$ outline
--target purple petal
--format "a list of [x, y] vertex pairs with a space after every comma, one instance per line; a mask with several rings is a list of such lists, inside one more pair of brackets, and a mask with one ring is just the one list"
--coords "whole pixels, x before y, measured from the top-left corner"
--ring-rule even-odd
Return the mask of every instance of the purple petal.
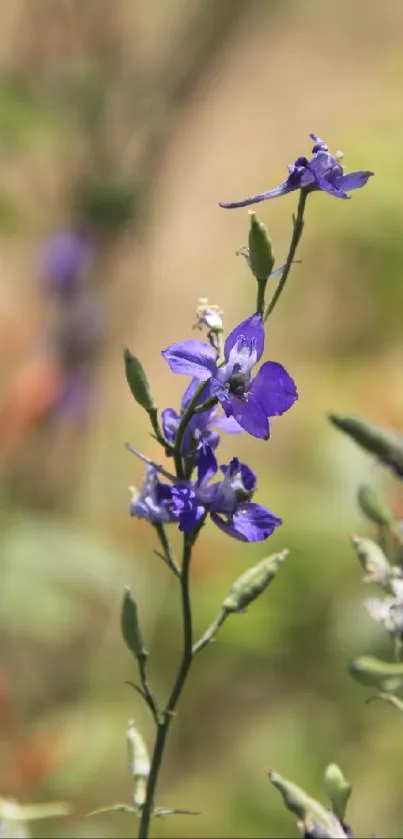
[[213, 395], [217, 397], [225, 412], [227, 418], [232, 417], [233, 415], [233, 407], [228, 388], [224, 387], [217, 379], [213, 378], [209, 381], [211, 395]]
[[315, 144], [312, 150], [313, 153], [317, 153], [319, 151], [323, 151], [328, 152], [328, 147], [326, 143], [317, 135], [313, 133], [308, 134]]
[[228, 361], [230, 352], [241, 336], [245, 338], [250, 345], [255, 344], [257, 355], [257, 360], [259, 360], [263, 352], [265, 335], [263, 321], [260, 314], [256, 313], [242, 322], [230, 333], [226, 340], [224, 350], [225, 361]]
[[233, 516], [233, 526], [239, 536], [249, 542], [260, 541], [265, 539], [273, 533], [274, 529], [282, 524], [282, 520], [269, 511], [264, 506], [251, 502], [247, 502], [240, 506]]
[[283, 366], [276, 362], [269, 361], [263, 364], [252, 384], [252, 391], [253, 399], [259, 402], [267, 416], [272, 416], [281, 415], [291, 407], [298, 397], [296, 385]]
[[270, 429], [267, 414], [259, 401], [255, 399], [254, 395], [250, 394], [248, 400], [246, 401], [232, 395], [231, 399], [233, 415], [241, 427], [250, 434], [261, 439], [268, 439], [270, 435]]
[[[182, 398], [181, 403], [181, 411], [183, 414], [194, 395], [196, 390], [200, 384], [200, 379], [196, 378], [193, 378], [187, 388]], [[198, 398], [197, 404], [200, 404], [207, 399], [210, 394], [207, 391], [208, 386], [207, 384], [205, 389], [204, 387]]]
[[219, 206], [226, 209], [238, 208], [248, 206], [263, 201], [284, 195], [299, 188], [299, 184], [293, 184], [288, 178], [278, 186], [272, 189], [242, 200], [233, 202], [219, 202]]
[[197, 481], [199, 485], [207, 482], [217, 473], [218, 467], [217, 461], [212, 449], [208, 443], [202, 443], [197, 453], [198, 481]]
[[173, 444], [175, 439], [179, 423], [179, 417], [176, 411], [172, 409], [168, 408], [163, 410], [161, 415], [163, 432], [166, 439], [169, 443]]
[[339, 189], [332, 183], [324, 177], [322, 177], [309, 163], [309, 167], [314, 175], [317, 187], [321, 190], [335, 197], [343, 199], [347, 199], [350, 197], [341, 189]]
[[362, 187], [366, 184], [368, 180], [374, 173], [370, 171], [357, 171], [352, 173], [347, 174], [340, 177], [334, 182], [338, 189], [342, 189], [346, 192], [357, 189]]
[[256, 480], [257, 476], [255, 472], [249, 468], [246, 464], [241, 464], [241, 475], [243, 486], [250, 492], [256, 490]]
[[252, 502], [245, 502], [227, 521], [214, 512], [210, 514], [213, 521], [223, 532], [241, 541], [248, 542], [262, 541], [272, 534], [275, 528], [282, 524], [282, 520], [260, 505]]
[[204, 514], [205, 509], [198, 501], [192, 485], [189, 484], [181, 486], [172, 487], [172, 506], [174, 515], [179, 522], [179, 529], [183, 532], [188, 532], [194, 529]]
[[216, 370], [216, 354], [213, 348], [205, 342], [190, 339], [186, 341], [173, 344], [162, 351], [162, 355], [168, 363], [172, 372], [186, 375], [190, 375], [200, 380], [207, 380]]
[[236, 421], [233, 416], [221, 416], [214, 421], [214, 426], [225, 433], [234, 434], [241, 433], [243, 429], [241, 427]]

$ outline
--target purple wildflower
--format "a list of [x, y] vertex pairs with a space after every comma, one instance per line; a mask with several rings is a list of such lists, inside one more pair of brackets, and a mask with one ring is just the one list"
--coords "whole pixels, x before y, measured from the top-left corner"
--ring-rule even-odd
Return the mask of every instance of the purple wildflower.
[[211, 484], [212, 470], [207, 471], [203, 476], [200, 472], [196, 484], [178, 484], [172, 488], [173, 509], [178, 518], [180, 530], [185, 532], [196, 528], [204, 513], [208, 512], [212, 520], [222, 531], [239, 540], [249, 542], [261, 541], [269, 537], [276, 527], [283, 523], [280, 519], [264, 507], [251, 501], [256, 488], [256, 475], [246, 464], [241, 464], [237, 458], [233, 458], [228, 466], [222, 466], [223, 478]]
[[90, 242], [86, 235], [81, 231], [64, 231], [53, 235], [48, 241], [42, 257], [42, 270], [45, 282], [49, 290], [63, 295], [77, 290], [77, 285], [90, 266], [93, 254]]
[[264, 363], [253, 380], [252, 369], [262, 356], [264, 345], [264, 327], [261, 315], [256, 313], [237, 326], [225, 340], [223, 363], [218, 367], [216, 353], [213, 348], [203, 341], [189, 340], [171, 345], [162, 352], [173, 372], [192, 376], [201, 381], [206, 381], [204, 398], [214, 395], [220, 402], [227, 417], [233, 417], [240, 426], [250, 434], [259, 438], [268, 439], [270, 434], [269, 417], [282, 414], [289, 409], [298, 397], [295, 383], [281, 364], [271, 361]]
[[363, 187], [374, 173], [370, 171], [362, 170], [345, 174], [339, 159], [330, 154], [327, 144], [316, 135], [312, 133], [308, 136], [315, 142], [312, 150], [313, 156], [309, 161], [306, 157], [298, 157], [294, 164], [288, 165], [289, 177], [278, 186], [270, 190], [242, 200], [233, 202], [220, 202], [220, 206], [228, 209], [247, 206], [269, 199], [277, 197], [302, 188], [308, 192], [316, 190], [321, 190], [335, 197], [346, 199], [350, 197], [347, 192]]
[[[282, 525], [282, 520], [263, 506], [251, 501], [256, 488], [256, 474], [234, 457], [228, 466], [221, 466], [224, 477], [210, 484], [218, 469], [216, 462], [207, 469], [198, 469], [197, 481], [193, 482], [179, 479], [129, 446], [128, 449], [147, 464], [147, 470], [141, 493], [135, 495], [130, 508], [131, 514], [144, 518], [152, 522], [168, 522], [177, 521], [182, 532], [190, 532], [197, 527], [205, 515], [209, 514], [213, 522], [223, 531], [234, 538], [247, 542], [263, 541], [270, 536], [276, 527]], [[158, 473], [172, 481], [172, 487], [158, 480]]]
[[173, 510], [172, 503], [172, 488], [170, 485], [163, 483], [159, 480], [158, 470], [151, 464], [148, 463], [140, 492], [131, 487], [132, 497], [130, 508], [130, 515], [135, 517], [142, 518], [153, 524], [162, 524], [175, 521], [177, 517]]

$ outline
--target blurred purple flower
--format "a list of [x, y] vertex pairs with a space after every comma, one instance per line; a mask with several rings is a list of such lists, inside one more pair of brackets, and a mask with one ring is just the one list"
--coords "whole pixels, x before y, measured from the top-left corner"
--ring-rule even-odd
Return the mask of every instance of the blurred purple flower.
[[93, 256], [93, 250], [90, 240], [82, 231], [64, 231], [52, 235], [49, 239], [42, 255], [42, 273], [46, 285], [49, 291], [64, 295], [76, 291], [83, 277], [91, 264]]
[[270, 434], [269, 417], [282, 414], [289, 409], [298, 397], [295, 383], [280, 363], [270, 361], [263, 364], [253, 380], [252, 369], [262, 356], [264, 345], [264, 327], [261, 315], [255, 313], [233, 330], [226, 340], [224, 348], [224, 363], [218, 367], [216, 352], [211, 346], [204, 342], [196, 340], [189, 340], [171, 345], [162, 352], [173, 372], [193, 376], [200, 381], [207, 381], [204, 397], [216, 396], [222, 406], [227, 417], [234, 417], [237, 423], [250, 434], [259, 438], [268, 439]]
[[366, 170], [361, 170], [347, 174], [345, 174], [339, 159], [330, 154], [327, 144], [316, 135], [312, 133], [308, 136], [315, 142], [312, 150], [313, 156], [309, 161], [306, 157], [298, 157], [294, 164], [288, 165], [289, 177], [278, 186], [270, 190], [242, 200], [233, 202], [220, 202], [220, 206], [228, 209], [247, 206], [269, 199], [277, 197], [302, 188], [308, 192], [316, 190], [324, 191], [333, 196], [344, 199], [351, 197], [347, 193], [356, 189], [363, 187], [374, 173]]

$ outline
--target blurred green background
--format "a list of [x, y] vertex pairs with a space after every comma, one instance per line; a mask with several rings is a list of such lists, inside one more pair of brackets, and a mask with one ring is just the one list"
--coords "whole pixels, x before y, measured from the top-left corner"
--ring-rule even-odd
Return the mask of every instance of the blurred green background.
[[[297, 381], [301, 399], [275, 426], [269, 445], [244, 436], [222, 442], [222, 461], [237, 453], [259, 471], [259, 499], [285, 520], [267, 544], [242, 547], [209, 525], [193, 557], [193, 598], [197, 633], [212, 620], [234, 577], [263, 556], [287, 546], [291, 554], [273, 587], [247, 614], [229, 619], [215, 645], [201, 654], [187, 684], [171, 736], [158, 793], [158, 805], [201, 810], [200, 817], [172, 817], [152, 825], [155, 837], [297, 836], [296, 827], [263, 773], [269, 765], [319, 796], [324, 765], [337, 760], [354, 786], [348, 818], [359, 835], [399, 836], [403, 823], [401, 768], [403, 733], [394, 710], [379, 702], [365, 706], [366, 690], [350, 680], [345, 663], [359, 653], [391, 654], [386, 638], [361, 607], [365, 590], [346, 534], [370, 532], [356, 509], [356, 488], [364, 480], [384, 490], [397, 515], [403, 516], [403, 498], [396, 483], [325, 421], [328, 410], [355, 412], [400, 429], [402, 422], [403, 119], [401, 109], [403, 4], [397, 0], [339, 0], [161, 0], [2, 0], [0, 7], [0, 464], [1, 475], [0, 620], [0, 794], [26, 803], [64, 799], [72, 805], [72, 816], [32, 825], [32, 836], [134, 836], [136, 828], [127, 814], [85, 816], [90, 810], [132, 798], [125, 739], [126, 721], [132, 716], [151, 745], [153, 728], [139, 698], [124, 681], [134, 677], [133, 663], [120, 637], [119, 616], [123, 586], [128, 583], [139, 602], [155, 689], [164, 695], [171, 683], [181, 644], [177, 586], [152, 552], [156, 542], [145, 524], [128, 517], [129, 485], [141, 483], [142, 468], [124, 449], [126, 439], [150, 456], [160, 456], [141, 409], [134, 404], [123, 376], [122, 347], [126, 344], [143, 359], [159, 405], [177, 407], [185, 381], [170, 374], [159, 353], [170, 342], [190, 337], [200, 295], [223, 308], [228, 329], [250, 313], [254, 290], [246, 265], [234, 252], [247, 241], [248, 211], [223, 212], [217, 205], [280, 183], [287, 163], [310, 151], [310, 130], [345, 152], [346, 169], [374, 169], [376, 177], [348, 203], [317, 193], [309, 202], [300, 258], [268, 330], [267, 357], [282, 362]], [[55, 408], [67, 368], [55, 350], [65, 311], [43, 281], [42, 250], [54, 234], [67, 229], [90, 218], [96, 253], [84, 282], [86, 296], [102, 315], [101, 337], [81, 360], [92, 402], [84, 417]], [[286, 255], [295, 200], [293, 195], [259, 206], [272, 237], [279, 265]]]

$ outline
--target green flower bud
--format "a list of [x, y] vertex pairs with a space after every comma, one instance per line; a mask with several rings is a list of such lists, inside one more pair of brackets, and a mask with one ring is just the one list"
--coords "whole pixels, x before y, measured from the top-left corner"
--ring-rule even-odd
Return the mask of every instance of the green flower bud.
[[379, 497], [377, 493], [372, 487], [365, 485], [361, 485], [358, 490], [357, 496], [359, 505], [361, 510], [368, 519], [380, 525], [389, 526], [394, 523], [394, 517], [386, 503]]
[[393, 692], [402, 688], [403, 684], [403, 662], [385, 662], [372, 656], [362, 656], [352, 661], [351, 661], [348, 668], [351, 676], [364, 685], [374, 687], [383, 692]]
[[344, 821], [347, 803], [351, 794], [352, 788], [340, 769], [337, 765], [333, 763], [326, 768], [324, 775], [324, 783], [327, 794], [332, 806], [333, 811], [340, 821]]
[[289, 551], [285, 550], [280, 553], [276, 554], [264, 559], [241, 575], [233, 584], [228, 595], [222, 605], [223, 610], [227, 612], [238, 612], [244, 609], [261, 594], [270, 584], [275, 579], [281, 563], [286, 559]]
[[317, 827], [327, 831], [329, 835], [335, 839], [345, 839], [346, 835], [339, 822], [331, 811], [324, 807], [321, 803], [307, 795], [299, 786], [286, 780], [276, 773], [269, 769], [268, 775], [272, 784], [277, 788], [282, 796], [285, 806], [300, 819], [304, 822], [307, 818], [312, 820]]
[[393, 470], [398, 477], [403, 478], [403, 438], [391, 430], [379, 427], [358, 417], [347, 415], [330, 414], [329, 419], [334, 425], [349, 436], [364, 449], [370, 453], [378, 457], [378, 459]]
[[267, 229], [253, 211], [250, 212], [249, 250], [249, 259], [251, 269], [255, 277], [258, 282], [266, 282], [271, 274], [275, 260], [273, 254], [271, 241], [269, 237]]
[[128, 348], [124, 348], [124, 357], [126, 378], [133, 396], [137, 403], [145, 409], [150, 414], [156, 414], [157, 409], [151, 393], [148, 380], [144, 370], [139, 360], [132, 354]]
[[123, 637], [126, 644], [129, 649], [135, 656], [139, 660], [145, 660], [149, 654], [145, 648], [139, 623], [137, 606], [131, 595], [129, 588], [125, 587], [121, 613], [121, 628]]
[[129, 720], [126, 734], [129, 759], [130, 769], [134, 782], [134, 801], [137, 806], [141, 806], [145, 803], [146, 796], [147, 782], [150, 771], [150, 761], [147, 749], [143, 739], [133, 720]]
[[378, 584], [386, 591], [391, 591], [391, 580], [393, 576], [393, 569], [379, 545], [367, 538], [360, 538], [354, 534], [350, 534], [350, 539], [359, 561], [365, 572], [364, 581]]

